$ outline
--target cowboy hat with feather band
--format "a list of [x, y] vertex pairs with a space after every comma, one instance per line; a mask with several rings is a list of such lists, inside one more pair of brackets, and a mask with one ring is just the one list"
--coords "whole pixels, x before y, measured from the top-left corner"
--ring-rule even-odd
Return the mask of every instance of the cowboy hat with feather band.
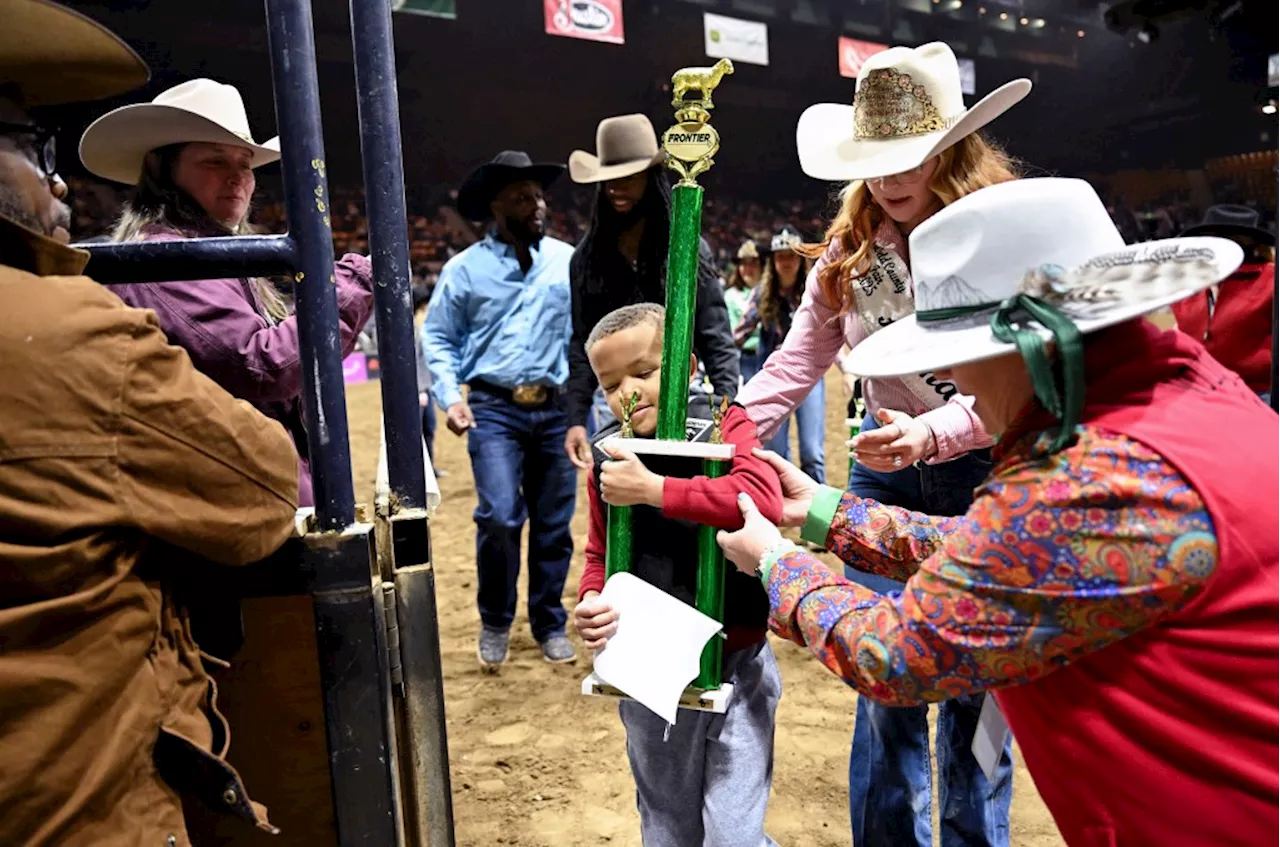
[[847, 361], [849, 371], [868, 378], [929, 372], [1018, 351], [1025, 361], [1038, 399], [1063, 422], [1057, 450], [1070, 438], [1084, 402], [1082, 335], [1150, 313], [1202, 290], [1232, 274], [1244, 258], [1242, 249], [1234, 242], [1212, 237], [1177, 238], [1127, 246], [1091, 185], [1076, 179], [1047, 178], [1012, 181], [978, 190], [939, 211], [910, 234], [916, 312], [870, 335], [854, 348]]
[[666, 154], [659, 146], [657, 136], [649, 119], [641, 113], [603, 119], [598, 125], [596, 137], [597, 156], [582, 150], [573, 151], [569, 159], [569, 174], [574, 183], [585, 184], [598, 183], [635, 175], [663, 162]]
[[564, 166], [556, 164], [534, 164], [528, 155], [521, 151], [502, 151], [491, 161], [473, 171], [464, 181], [458, 192], [457, 208], [463, 216], [472, 221], [485, 221], [491, 217], [490, 205], [500, 190], [513, 183], [524, 181], [538, 182], [545, 189], [557, 179], [565, 170]]
[[149, 69], [142, 59], [122, 40], [100, 24], [63, 6], [44, 0], [0, 0], [0, 86], [14, 85], [25, 108], [94, 100], [121, 94], [145, 84], [149, 77]]
[[948, 45], [936, 41], [917, 48], [895, 47], [870, 56], [859, 72], [853, 105], [821, 103], [807, 108], [797, 125], [797, 147], [802, 170], [813, 178], [832, 181], [866, 180], [910, 171], [982, 127], [1024, 98], [1031, 89], [1031, 81], [1019, 78], [996, 89], [967, 111], [964, 106], [959, 68], [954, 54]]
[[80, 143], [80, 156], [86, 168], [100, 177], [131, 185], [138, 184], [146, 155], [152, 151], [172, 144], [202, 142], [248, 148], [252, 154], [252, 167], [256, 168], [278, 160], [280, 156], [278, 137], [259, 144], [252, 136], [241, 95], [235, 87], [206, 79], [196, 79], [166, 90], [149, 103], [128, 105], [112, 111], [94, 121], [85, 132]]

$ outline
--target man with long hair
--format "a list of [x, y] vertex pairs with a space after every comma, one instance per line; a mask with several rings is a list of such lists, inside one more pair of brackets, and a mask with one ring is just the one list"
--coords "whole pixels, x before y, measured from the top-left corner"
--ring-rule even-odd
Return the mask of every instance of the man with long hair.
[[[670, 233], [671, 186], [652, 124], [646, 116], [637, 114], [605, 119], [597, 129], [597, 155], [575, 150], [569, 161], [570, 177], [579, 184], [598, 184], [597, 200], [588, 230], [574, 252], [570, 269], [574, 334], [569, 350], [570, 376], [566, 391], [566, 407], [570, 424], [564, 448], [576, 466], [585, 470], [593, 465], [586, 423], [598, 384], [584, 349], [588, 333], [607, 314], [630, 304], [665, 302], [666, 264]], [[739, 376], [738, 352], [732, 337], [721, 283], [709, 245], [703, 240], [699, 250], [694, 346], [717, 395], [732, 396], [737, 392]], [[597, 405], [604, 414], [608, 411], [602, 399]]]

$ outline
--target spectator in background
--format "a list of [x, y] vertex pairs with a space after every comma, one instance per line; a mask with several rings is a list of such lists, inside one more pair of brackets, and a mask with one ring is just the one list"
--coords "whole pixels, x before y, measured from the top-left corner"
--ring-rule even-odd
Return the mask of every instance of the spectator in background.
[[1238, 374], [1265, 402], [1270, 403], [1275, 277], [1275, 236], [1259, 227], [1259, 213], [1248, 206], [1224, 205], [1209, 207], [1202, 223], [1183, 232], [1181, 237], [1216, 236], [1230, 239], [1243, 247], [1245, 263], [1229, 277], [1191, 297], [1173, 304], [1172, 308], [1179, 329], [1200, 341], [1217, 360]]
[[[162, 92], [150, 103], [121, 107], [96, 120], [84, 133], [79, 150], [86, 169], [103, 178], [135, 186], [112, 236], [115, 241], [149, 241], [252, 233], [248, 218], [256, 183], [253, 170], [280, 158], [275, 138], [261, 145], [253, 142], [240, 93], [232, 86], [198, 78]], [[197, 368], [231, 392], [282, 423], [291, 434], [299, 457], [299, 500], [304, 507], [314, 504], [300, 400], [301, 378], [298, 327], [277, 290], [265, 279], [226, 278], [189, 282], [120, 285], [112, 288], [128, 305], [153, 310], [170, 341], [186, 349]], [[342, 356], [351, 352], [372, 308], [372, 276], [369, 258], [351, 253], [335, 264]]]
[[[759, 282], [762, 271], [762, 263], [758, 245], [752, 240], [748, 240], [739, 248], [732, 274], [725, 287], [724, 298], [731, 327], [738, 327], [745, 313], [754, 288]], [[760, 333], [758, 327], [739, 343], [739, 365], [741, 380], [745, 383], [759, 370], [763, 360], [760, 355]]]
[[[591, 468], [592, 456], [586, 424], [594, 402], [602, 408], [597, 420], [611, 419], [583, 346], [591, 330], [605, 315], [621, 307], [644, 302], [665, 303], [666, 266], [670, 229], [671, 186], [656, 135], [647, 116], [635, 114], [604, 119], [597, 128], [598, 156], [579, 150], [570, 155], [569, 170], [574, 183], [598, 185], [596, 205], [589, 230], [574, 252], [570, 269], [572, 297], [573, 337], [569, 349], [570, 377], [565, 396], [570, 425], [563, 448], [578, 469]], [[721, 282], [709, 245], [704, 239], [700, 244], [693, 347], [718, 395], [736, 395], [739, 382], [738, 353], [731, 335]]]
[[[782, 344], [790, 330], [794, 311], [799, 308], [805, 290], [806, 260], [793, 249], [802, 245], [801, 235], [788, 225], [772, 238], [770, 255], [759, 285], [752, 291], [745, 313], [735, 328], [735, 342], [744, 345], [753, 333], [758, 333], [760, 341], [760, 360], [765, 361]], [[801, 467], [807, 475], [821, 483], [825, 483], [825, 382], [818, 378], [805, 398], [796, 405], [793, 415], [797, 423]], [[767, 447], [785, 458], [790, 460], [789, 417], [781, 423]]]

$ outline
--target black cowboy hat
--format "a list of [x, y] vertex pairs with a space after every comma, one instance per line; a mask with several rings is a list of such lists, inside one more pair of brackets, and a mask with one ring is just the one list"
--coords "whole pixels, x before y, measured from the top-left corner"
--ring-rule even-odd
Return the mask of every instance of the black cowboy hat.
[[530, 180], [540, 183], [544, 189], [554, 182], [566, 169], [562, 164], [534, 164], [528, 155], [521, 151], [502, 151], [490, 162], [479, 167], [466, 178], [459, 189], [456, 206], [463, 216], [472, 221], [483, 221], [491, 217], [490, 204], [501, 189], [515, 182]]
[[1209, 206], [1201, 223], [1182, 232], [1181, 237], [1198, 236], [1219, 236], [1231, 239], [1245, 239], [1259, 244], [1275, 245], [1275, 236], [1259, 226], [1260, 217], [1258, 212], [1248, 206], [1228, 204]]

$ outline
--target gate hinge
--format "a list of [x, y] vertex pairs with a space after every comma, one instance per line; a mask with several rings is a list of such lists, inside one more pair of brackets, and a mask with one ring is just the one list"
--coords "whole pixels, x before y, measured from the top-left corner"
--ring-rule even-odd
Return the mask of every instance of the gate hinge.
[[386, 643], [388, 654], [388, 665], [391, 685], [396, 686], [403, 686], [403, 676], [396, 593], [394, 585], [390, 583], [382, 583], [383, 595], [384, 619], [386, 634]]

